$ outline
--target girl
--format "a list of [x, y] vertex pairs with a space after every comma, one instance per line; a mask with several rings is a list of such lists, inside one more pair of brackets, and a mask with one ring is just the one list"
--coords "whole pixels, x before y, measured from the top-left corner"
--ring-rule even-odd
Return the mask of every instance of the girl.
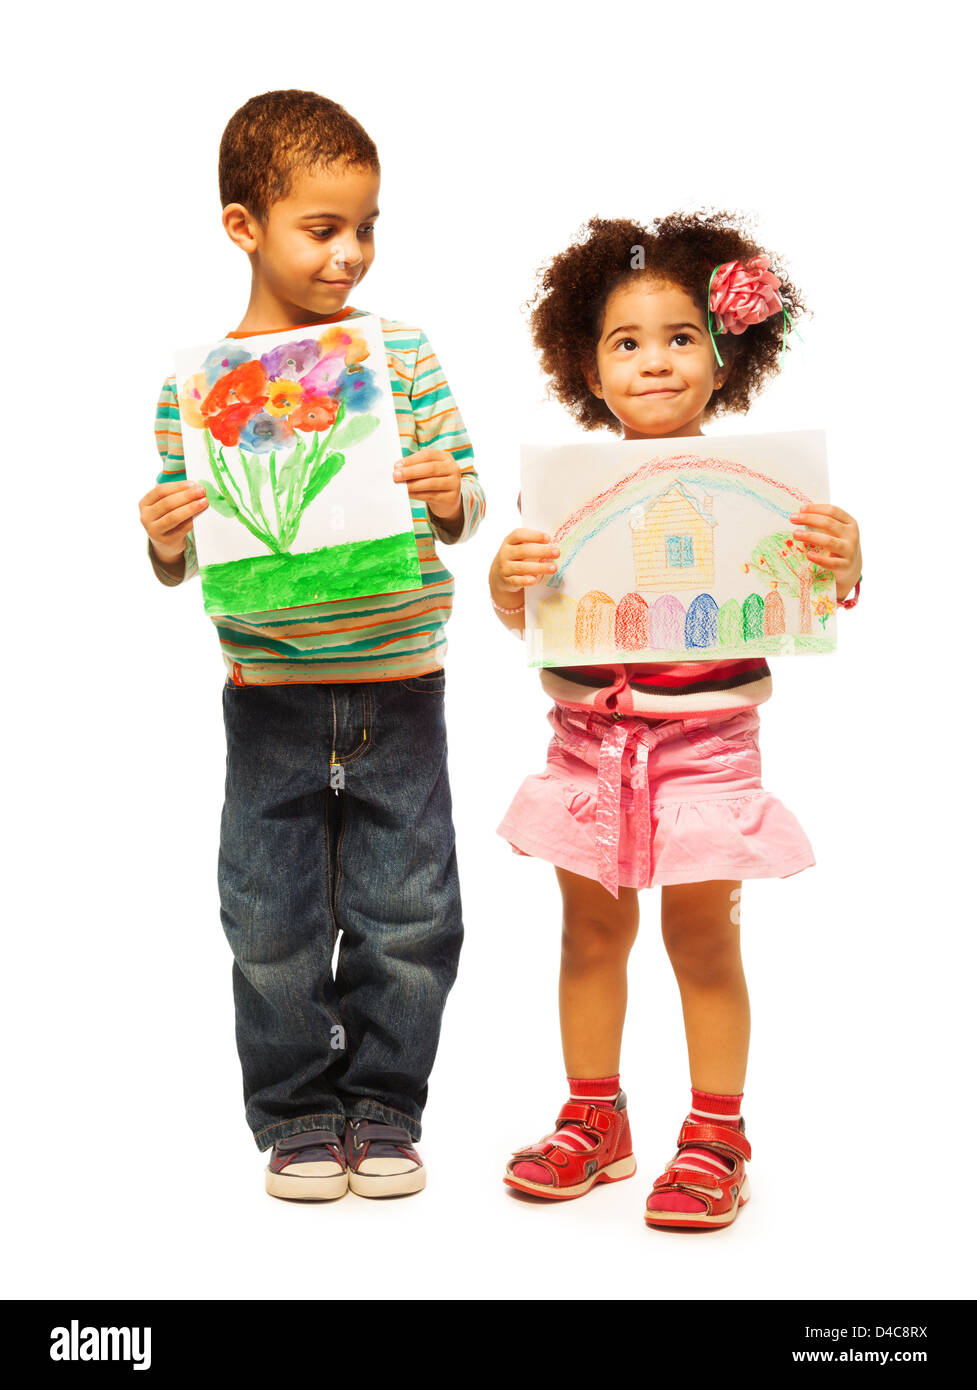
[[[740, 1112], [751, 1018], [739, 947], [739, 897], [743, 878], [788, 877], [815, 863], [808, 839], [791, 813], [761, 787], [757, 708], [772, 693], [769, 667], [759, 658], [708, 662], [541, 669], [544, 689], [554, 698], [546, 772], [525, 780], [497, 831], [518, 851], [554, 862], [563, 900], [563, 933], [559, 996], [563, 1047], [570, 1095], [551, 1134], [511, 1158], [504, 1182], [521, 1191], [554, 1200], [583, 1196], [595, 1183], [623, 1179], [636, 1171], [618, 1061], [626, 1006], [626, 966], [638, 925], [638, 890], [661, 884], [663, 938], [679, 984], [693, 1087], [692, 1106], [681, 1128], [677, 1150], [649, 1195], [644, 1219], [653, 1226], [715, 1228], [730, 1224], [750, 1195], [744, 1167], [751, 1154]], [[626, 439], [698, 437], [704, 422], [725, 411], [742, 412], [778, 367], [784, 322], [804, 311], [798, 294], [731, 215], [670, 215], [649, 230], [628, 221], [591, 219], [585, 238], [555, 257], [543, 273], [531, 316], [534, 341], [554, 392], [584, 428], [610, 427]], [[855, 605], [862, 568], [858, 528], [852, 516], [832, 504], [812, 504], [793, 516], [793, 545], [834, 575], [839, 603]], [[491, 566], [492, 602], [506, 626], [523, 628], [525, 589], [555, 570], [559, 549], [545, 533], [519, 528], [506, 537]]]

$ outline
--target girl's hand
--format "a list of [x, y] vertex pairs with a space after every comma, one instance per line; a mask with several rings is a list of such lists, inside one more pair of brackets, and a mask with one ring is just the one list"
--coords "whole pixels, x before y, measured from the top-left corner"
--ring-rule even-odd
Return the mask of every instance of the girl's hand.
[[801, 524], [808, 529], [793, 532], [794, 539], [800, 541], [807, 557], [811, 562], [832, 571], [836, 580], [837, 596], [839, 603], [846, 597], [862, 574], [862, 559], [858, 525], [854, 518], [840, 508], [832, 504], [808, 503], [801, 512], [790, 517], [791, 522]]
[[492, 563], [489, 578], [494, 597], [501, 601], [504, 595], [510, 598], [536, 582], [538, 578], [554, 573], [557, 567], [555, 560], [561, 550], [546, 533], [525, 528], [519, 528], [510, 533], [505, 539]]
[[396, 482], [406, 482], [409, 496], [424, 501], [443, 529], [449, 533], [460, 533], [463, 525], [464, 513], [461, 498], [461, 470], [453, 455], [447, 451], [434, 448], [423, 448], [407, 458], [400, 459], [394, 466], [393, 477]]

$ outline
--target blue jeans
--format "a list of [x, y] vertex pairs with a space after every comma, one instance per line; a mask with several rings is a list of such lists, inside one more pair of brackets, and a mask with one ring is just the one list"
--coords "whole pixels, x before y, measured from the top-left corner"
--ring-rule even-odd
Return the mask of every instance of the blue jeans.
[[448, 775], [443, 670], [415, 678], [382, 682], [238, 687], [227, 683], [223, 696], [228, 765], [219, 860], [221, 919], [232, 950], [237, 1043], [242, 1067], [247, 1119], [260, 1150], [296, 1132], [327, 1128], [342, 1133], [346, 1119], [366, 1118], [403, 1126], [417, 1140], [446, 997], [455, 979], [463, 929]]

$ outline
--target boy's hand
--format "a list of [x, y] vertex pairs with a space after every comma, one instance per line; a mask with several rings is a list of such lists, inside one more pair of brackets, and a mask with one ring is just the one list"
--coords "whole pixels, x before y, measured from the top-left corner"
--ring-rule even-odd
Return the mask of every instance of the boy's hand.
[[539, 578], [556, 571], [555, 557], [559, 556], [560, 550], [547, 533], [519, 527], [506, 537], [492, 563], [489, 579], [494, 598], [504, 604], [504, 598], [522, 592]]
[[793, 532], [794, 539], [800, 541], [808, 560], [834, 572], [839, 603], [846, 597], [862, 573], [862, 559], [858, 525], [854, 518], [838, 507], [831, 504], [808, 503], [803, 511], [790, 517], [790, 521], [810, 528]]
[[433, 515], [437, 517], [443, 529], [449, 533], [461, 533], [465, 513], [461, 501], [461, 469], [450, 452], [429, 447], [420, 450], [406, 459], [400, 459], [394, 467], [393, 476], [396, 482], [406, 482], [409, 496], [425, 502]]
[[185, 481], [158, 484], [141, 499], [139, 506], [141, 522], [149, 536], [153, 551], [163, 565], [174, 568], [183, 558], [185, 537], [192, 528], [194, 519], [209, 505], [203, 488], [197, 484]]

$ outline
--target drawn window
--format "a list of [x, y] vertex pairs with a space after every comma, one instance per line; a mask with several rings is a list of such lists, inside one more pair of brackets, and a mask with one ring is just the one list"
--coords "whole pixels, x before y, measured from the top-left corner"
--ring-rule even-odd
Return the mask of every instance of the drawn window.
[[667, 553], [667, 563], [669, 567], [679, 567], [690, 566], [694, 564], [693, 539], [691, 535], [673, 536], [666, 537]]

